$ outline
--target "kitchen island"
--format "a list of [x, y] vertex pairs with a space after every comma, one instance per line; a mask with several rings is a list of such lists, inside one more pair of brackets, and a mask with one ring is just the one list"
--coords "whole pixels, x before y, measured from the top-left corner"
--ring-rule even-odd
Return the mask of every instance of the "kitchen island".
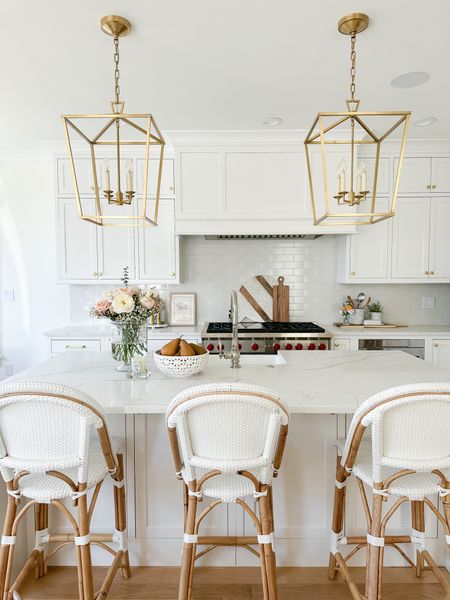
[[[194, 385], [223, 381], [239, 381], [272, 388], [286, 401], [292, 414], [284, 462], [274, 490], [278, 564], [296, 566], [321, 566], [327, 564], [329, 548], [329, 529], [332, 509], [335, 461], [334, 443], [337, 437], [345, 437], [353, 413], [359, 404], [371, 395], [392, 386], [415, 382], [450, 381], [450, 373], [404, 353], [392, 352], [282, 352], [274, 356], [242, 356], [242, 369], [231, 369], [229, 361], [212, 356], [203, 373], [187, 378], [173, 379], [157, 371], [154, 365], [148, 380], [128, 380], [125, 373], [114, 370], [116, 364], [107, 352], [65, 353], [18, 374], [13, 378], [54, 382], [76, 387], [93, 396], [109, 415], [113, 434], [125, 436], [127, 443], [127, 476], [128, 512], [131, 558], [134, 564], [179, 565], [183, 515], [180, 485], [175, 476], [166, 435], [164, 414], [168, 404], [178, 392]], [[215, 510], [205, 522], [205, 535], [254, 535], [253, 525], [242, 514], [241, 508], [233, 504]], [[226, 565], [255, 565], [257, 560], [242, 549], [224, 548], [205, 556], [203, 564]], [[356, 500], [354, 484], [348, 489], [349, 533], [363, 536], [366, 519]], [[441, 564], [445, 564], [445, 547], [435, 519], [428, 514], [427, 527], [428, 545]], [[98, 531], [112, 524], [112, 504], [106, 497], [96, 510], [93, 525]], [[409, 533], [410, 517], [407, 508], [392, 521], [398, 533]], [[396, 556], [387, 553], [386, 564], [401, 564]], [[73, 556], [62, 554], [58, 564], [69, 564]], [[103, 492], [105, 497], [112, 492], [109, 484]], [[95, 561], [101, 565], [103, 556], [98, 555]], [[61, 527], [56, 517], [54, 526]]]

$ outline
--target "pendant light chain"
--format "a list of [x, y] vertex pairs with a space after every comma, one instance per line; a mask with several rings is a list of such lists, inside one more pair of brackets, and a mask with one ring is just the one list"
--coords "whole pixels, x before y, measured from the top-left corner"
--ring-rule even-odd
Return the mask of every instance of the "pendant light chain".
[[350, 90], [351, 98], [351, 102], [355, 102], [355, 93], [356, 87], [355, 83], [356, 73], [356, 32], [351, 32], [351, 67], [350, 71], [351, 79]]
[[114, 39], [114, 64], [115, 62], [114, 78], [115, 86], [114, 84], [115, 96], [115, 101], [118, 105], [120, 102], [120, 92], [119, 77], [120, 79], [119, 62], [120, 58], [119, 51], [119, 37], [115, 36]]

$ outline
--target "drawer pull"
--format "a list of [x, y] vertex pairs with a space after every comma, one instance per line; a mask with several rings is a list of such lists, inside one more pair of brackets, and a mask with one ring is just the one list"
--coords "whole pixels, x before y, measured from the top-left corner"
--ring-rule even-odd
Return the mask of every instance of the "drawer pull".
[[351, 275], [353, 276], [357, 274], [356, 273], [355, 271], [351, 271]]
[[438, 347], [439, 344], [438, 343], [434, 343], [433, 345], [434, 347]]
[[434, 184], [430, 187], [433, 189], [436, 189], [437, 187], [438, 186]]
[[335, 342], [334, 345], [335, 347], [339, 347], [339, 343], [337, 342]]
[[426, 189], [431, 189], [431, 185], [430, 184], [426, 186]]
[[98, 272], [97, 274], [99, 277], [103, 276], [103, 273], [102, 272]]
[[86, 345], [72, 345], [68, 344], [64, 347], [67, 349], [86, 349]]

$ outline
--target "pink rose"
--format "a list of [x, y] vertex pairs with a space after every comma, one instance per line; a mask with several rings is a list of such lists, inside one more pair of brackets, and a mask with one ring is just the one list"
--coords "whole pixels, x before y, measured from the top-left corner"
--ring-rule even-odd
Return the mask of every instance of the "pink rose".
[[139, 295], [141, 292], [140, 288], [120, 288], [119, 292], [124, 293], [130, 296], [132, 296]]
[[140, 301], [143, 306], [149, 310], [150, 310], [155, 306], [155, 302], [152, 298], [147, 296], [142, 296], [144, 297], [141, 297]]
[[105, 315], [105, 314], [109, 309], [111, 305], [109, 301], [105, 299], [100, 299], [102, 300], [97, 301], [94, 309], [96, 313], [100, 316]]

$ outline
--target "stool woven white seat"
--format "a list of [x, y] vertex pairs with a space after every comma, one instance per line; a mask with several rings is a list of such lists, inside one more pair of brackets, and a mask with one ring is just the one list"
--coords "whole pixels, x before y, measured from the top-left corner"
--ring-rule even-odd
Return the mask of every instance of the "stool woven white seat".
[[[446, 383], [422, 383], [388, 389], [370, 398], [360, 406], [354, 415], [346, 441], [338, 440], [338, 452], [329, 572], [330, 578], [334, 578], [338, 569], [342, 572], [354, 599], [380, 600], [384, 552], [386, 545], [395, 548], [413, 569], [416, 576], [421, 577], [426, 562], [450, 597], [450, 581], [440, 570], [426, 547], [425, 532], [425, 505], [429, 508], [443, 526], [447, 545], [450, 550], [450, 385]], [[351, 474], [356, 477], [367, 521], [367, 537], [346, 536], [344, 532], [346, 483]], [[367, 546], [367, 566], [365, 595], [361, 595], [351, 576], [346, 563], [357, 551]], [[384, 535], [390, 519], [400, 506], [410, 501], [412, 526], [409, 535]], [[402, 550], [399, 544], [414, 544], [415, 562]], [[444, 510], [442, 515], [429, 497], [439, 495]], [[373, 492], [372, 507], [370, 511], [365, 485]], [[356, 546], [345, 559], [342, 553], [346, 545]], [[383, 512], [383, 505], [390, 497], [394, 497], [394, 504]], [[372, 434], [371, 442], [361, 439], [368, 428]]]
[[[34, 568], [36, 579], [46, 574], [48, 558], [68, 543], [74, 544], [77, 551], [79, 600], [91, 600], [106, 597], [116, 572], [120, 567], [125, 578], [130, 576], [127, 544], [123, 455], [124, 448], [121, 440], [110, 440], [106, 418], [100, 406], [89, 395], [69, 387], [42, 382], [18, 381], [0, 386], [0, 470], [7, 486], [8, 502], [0, 550], [0, 589], [4, 597], [12, 597], [19, 589], [29, 570]], [[90, 534], [90, 521], [102, 483], [110, 475], [114, 484], [115, 530], [110, 534]], [[35, 547], [15, 581], [10, 583], [13, 555], [19, 521], [34, 506], [36, 537]], [[94, 594], [90, 548], [91, 544], [96, 544], [114, 555], [114, 559], [99, 590]], [[48, 528], [48, 505], [56, 507], [70, 521], [74, 534], [51, 534]], [[76, 508], [76, 515], [61, 501], [70, 499]], [[48, 554], [47, 547], [52, 541], [61, 543]], [[107, 546], [107, 542], [115, 542], [117, 549]], [[18, 506], [23, 498], [28, 499], [23, 507]], [[92, 496], [89, 504], [87, 495], [91, 489]]]
[[[288, 429], [288, 408], [273, 391], [255, 386], [237, 383], [219, 383], [190, 388], [178, 395], [169, 406], [166, 415], [170, 442], [173, 454], [177, 475], [183, 482], [185, 511], [184, 540], [179, 592], [179, 600], [190, 600], [192, 591], [193, 568], [196, 559], [216, 547], [235, 545], [245, 548], [260, 557], [264, 595], [264, 599], [275, 600], [277, 596], [275, 569], [275, 554], [273, 550], [273, 533], [272, 478], [276, 476], [280, 467]], [[257, 532], [256, 536], [237, 537], [219, 536], [199, 536], [199, 525], [210, 511], [223, 502], [234, 502], [240, 505], [253, 521]], [[213, 500], [197, 517], [198, 504], [204, 496]], [[256, 507], [254, 511], [244, 500], [249, 497], [255, 500]], [[207, 545], [206, 549], [196, 555], [198, 545]], [[259, 552], [252, 548], [253, 544], [259, 544]]]

